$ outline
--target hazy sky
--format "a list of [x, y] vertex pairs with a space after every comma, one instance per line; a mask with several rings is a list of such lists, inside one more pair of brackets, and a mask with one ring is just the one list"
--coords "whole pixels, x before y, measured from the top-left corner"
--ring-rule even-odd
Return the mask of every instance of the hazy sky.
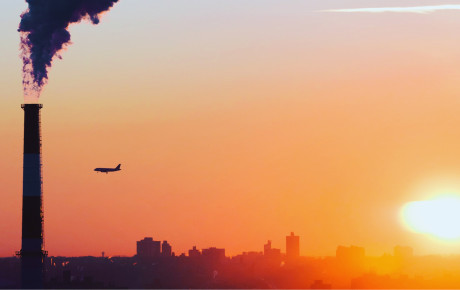
[[[460, 241], [446, 242], [408, 231], [400, 221], [400, 210], [407, 203], [447, 193], [460, 194], [460, 11], [448, 10], [425, 14], [403, 13], [333, 13], [320, 10], [460, 4], [454, 1], [252, 0], [121, 0], [102, 20], [99, 26], [82, 23], [71, 27], [73, 45], [55, 62], [40, 101], [44, 106], [42, 113], [45, 228], [46, 248], [51, 255], [99, 255], [103, 250], [109, 255], [134, 255], [136, 241], [146, 236], [169, 241], [178, 254], [196, 245], [200, 248], [212, 246], [225, 247], [230, 254], [251, 250], [261, 251], [267, 239], [285, 252], [284, 237], [292, 231], [301, 236], [301, 254], [306, 255], [333, 255], [338, 244], [364, 246], [370, 255], [381, 255], [399, 244], [413, 246], [416, 254], [460, 252]], [[0, 256], [9, 256], [20, 249], [22, 188], [23, 97], [18, 28], [19, 16], [27, 5], [21, 1], [0, 1], [0, 151], [2, 155], [0, 163]], [[113, 167], [122, 162], [122, 172], [108, 175], [95, 174], [94, 167]]]

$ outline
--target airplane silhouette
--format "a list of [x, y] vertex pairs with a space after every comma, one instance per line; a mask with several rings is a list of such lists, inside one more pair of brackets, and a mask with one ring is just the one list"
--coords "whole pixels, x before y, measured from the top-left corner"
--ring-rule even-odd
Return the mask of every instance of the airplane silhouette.
[[120, 164], [115, 168], [97, 168], [93, 170], [99, 173], [100, 172], [108, 174], [109, 172], [113, 172], [120, 171], [121, 169], [121, 164]]

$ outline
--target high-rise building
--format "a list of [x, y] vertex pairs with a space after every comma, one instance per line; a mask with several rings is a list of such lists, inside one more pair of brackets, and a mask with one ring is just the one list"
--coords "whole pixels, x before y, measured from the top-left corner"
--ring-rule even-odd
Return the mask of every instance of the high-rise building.
[[144, 238], [143, 240], [139, 241], [137, 241], [137, 256], [140, 258], [152, 258], [159, 257], [161, 252], [161, 242], [159, 241], [154, 241], [153, 238]]
[[162, 250], [161, 252], [162, 256], [170, 257], [172, 254], [172, 248], [170, 244], [166, 241], [163, 241], [162, 246]]
[[193, 249], [189, 250], [188, 253], [189, 257], [191, 258], [195, 258], [201, 256], [201, 252], [195, 247], [197, 246], [193, 246]]
[[213, 247], [210, 248], [202, 250], [202, 256], [206, 261], [214, 263], [220, 263], [224, 261], [225, 259], [225, 249], [220, 249]]
[[278, 264], [278, 266], [281, 262], [281, 250], [272, 248], [272, 241], [268, 241], [264, 246], [264, 256], [267, 262], [274, 264]]
[[293, 232], [292, 231], [290, 236], [286, 236], [286, 256], [288, 260], [294, 260], [300, 257], [300, 240], [299, 236], [295, 236]]
[[264, 255], [266, 258], [275, 259], [275, 258], [277, 259], [281, 258], [281, 250], [279, 249], [272, 248], [272, 242], [270, 239], [264, 246]]
[[267, 244], [264, 245], [264, 255], [267, 256], [270, 252], [272, 248], [271, 245], [272, 241], [270, 240], [268, 240]]

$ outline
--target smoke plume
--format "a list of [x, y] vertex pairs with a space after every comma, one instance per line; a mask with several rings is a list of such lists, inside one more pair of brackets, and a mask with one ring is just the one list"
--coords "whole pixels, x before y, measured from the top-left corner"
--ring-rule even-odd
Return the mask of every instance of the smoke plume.
[[69, 25], [73, 23], [77, 23], [83, 20], [88, 20], [95, 24], [99, 23], [101, 13], [109, 10], [118, 0], [25, 0], [28, 4], [28, 8], [21, 16], [21, 20], [18, 31], [21, 33], [21, 55], [23, 62], [23, 76], [24, 94], [37, 99], [48, 79], [48, 69], [52, 66], [52, 62], [55, 57], [61, 58], [59, 52], [71, 43], [71, 36], [68, 30]]

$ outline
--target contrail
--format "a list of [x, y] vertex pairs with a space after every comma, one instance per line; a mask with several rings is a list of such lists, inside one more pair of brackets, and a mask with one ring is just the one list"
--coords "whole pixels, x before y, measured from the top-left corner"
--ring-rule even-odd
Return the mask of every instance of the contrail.
[[433, 13], [438, 11], [453, 10], [460, 10], [460, 4], [458, 5], [447, 5], [425, 6], [403, 7], [392, 7], [370, 8], [363, 8], [343, 9], [323, 10], [319, 12], [328, 12], [349, 13], [383, 13], [387, 12], [398, 13], [407, 13], [426, 14]]

